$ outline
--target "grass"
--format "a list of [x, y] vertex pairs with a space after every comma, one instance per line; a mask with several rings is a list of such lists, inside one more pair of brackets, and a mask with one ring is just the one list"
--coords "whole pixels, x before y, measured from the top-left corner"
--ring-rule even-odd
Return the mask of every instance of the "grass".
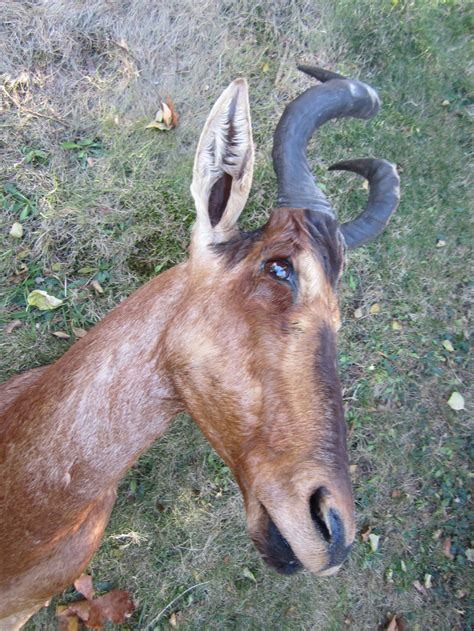
[[[273, 203], [275, 190], [270, 163], [271, 133], [284, 104], [309, 84], [295, 69], [296, 62], [315, 62], [367, 80], [380, 91], [384, 109], [375, 121], [330, 124], [316, 136], [314, 168], [343, 219], [362, 204], [366, 193], [355, 177], [326, 174], [327, 165], [349, 155], [379, 155], [397, 162], [402, 170], [402, 203], [384, 236], [349, 257], [342, 295], [343, 324], [339, 348], [360, 532], [368, 526], [381, 540], [375, 553], [359, 536], [349, 562], [335, 579], [317, 580], [305, 574], [283, 579], [264, 567], [246, 535], [242, 503], [234, 480], [188, 418], [183, 418], [128, 472], [104, 540], [90, 567], [95, 578], [130, 590], [139, 606], [128, 627], [168, 629], [173, 612], [181, 629], [383, 629], [393, 613], [403, 618], [408, 629], [469, 629], [474, 623], [469, 604], [469, 461], [470, 437], [467, 412], [451, 410], [446, 403], [453, 390], [468, 398], [469, 262], [472, 233], [469, 213], [468, 136], [472, 118], [472, 79], [468, 38], [473, 26], [467, 5], [457, 1], [303, 2], [170, 3], [132, 2], [112, 8], [105, 2], [66, 3], [59, 0], [47, 4], [9, 3], [7, 7], [3, 84], [7, 113], [1, 129], [6, 170], [1, 197], [1, 286], [4, 324], [20, 319], [22, 325], [0, 339], [3, 377], [56, 359], [74, 339], [73, 327], [87, 329], [147, 278], [184, 258], [194, 214], [189, 191], [194, 146], [211, 103], [230, 79], [241, 74], [249, 78], [257, 155], [254, 185], [243, 223], [253, 226], [261, 222]], [[158, 100], [170, 93], [181, 117], [179, 127], [166, 135], [144, 129], [156, 112]], [[35, 287], [66, 299], [63, 307], [46, 314], [26, 309], [25, 295]], [[53, 605], [31, 620], [28, 629], [51, 629], [55, 622]], [[8, 234], [14, 221], [22, 222], [25, 236], [17, 241]], [[68, 341], [50, 335], [58, 329], [72, 335]], [[104, 293], [93, 291], [90, 280], [99, 281]], [[430, 574], [432, 587], [418, 591], [427, 579]]]

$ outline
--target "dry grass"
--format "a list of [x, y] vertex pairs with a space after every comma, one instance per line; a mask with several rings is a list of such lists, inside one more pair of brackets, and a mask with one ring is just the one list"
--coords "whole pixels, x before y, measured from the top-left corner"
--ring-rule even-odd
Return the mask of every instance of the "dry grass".
[[[246, 535], [241, 499], [232, 477], [189, 420], [182, 419], [143, 457], [124, 480], [107, 535], [91, 566], [96, 580], [112, 582], [131, 591], [140, 606], [129, 627], [143, 630], [153, 619], [155, 628], [169, 628], [169, 614], [177, 612], [182, 629], [369, 629], [384, 627], [389, 611], [405, 617], [409, 629], [469, 629], [468, 586], [468, 416], [448, 410], [446, 400], [453, 388], [467, 396], [468, 281], [465, 262], [470, 253], [465, 139], [468, 130], [466, 12], [457, 2], [433, 3], [312, 2], [308, 1], [169, 2], [96, 0], [31, 2], [10, 0], [0, 4], [3, 25], [1, 62], [4, 113], [0, 129], [5, 169], [4, 178], [26, 197], [31, 212], [24, 221], [25, 237], [16, 242], [8, 234], [21, 209], [5, 188], [0, 230], [3, 321], [22, 320], [22, 326], [0, 340], [3, 376], [55, 359], [69, 344], [51, 337], [51, 330], [71, 330], [71, 325], [88, 328], [146, 278], [184, 258], [193, 217], [189, 188], [194, 146], [212, 102], [232, 78], [241, 75], [249, 79], [257, 154], [255, 182], [244, 220], [254, 226], [271, 207], [275, 190], [269, 160], [273, 126], [285, 103], [309, 83], [295, 72], [296, 62], [319, 63], [371, 81], [381, 92], [385, 107], [377, 121], [330, 126], [319, 135], [314, 167], [343, 217], [363, 202], [365, 192], [356, 179], [327, 176], [324, 166], [353, 152], [382, 155], [403, 166], [403, 203], [384, 238], [351, 256], [344, 285], [341, 364], [360, 528], [369, 523], [382, 538], [380, 550], [374, 554], [360, 540], [339, 577], [318, 581], [304, 574], [291, 579], [279, 577], [263, 566]], [[162, 98], [170, 95], [180, 115], [179, 127], [167, 135], [144, 129]], [[36, 287], [69, 297], [65, 308], [43, 315], [25, 309], [25, 293]], [[30, 629], [52, 629], [53, 608], [42, 612], [29, 624]], [[79, 150], [61, 148], [64, 141], [96, 142], [81, 159]], [[431, 573], [434, 587], [423, 596], [412, 585]], [[452, 538], [454, 561], [443, 556], [442, 541]], [[106, 292], [97, 296], [88, 284], [94, 277]], [[369, 316], [368, 307], [376, 302], [382, 307], [380, 316]], [[455, 352], [447, 353], [441, 343], [451, 339]], [[357, 307], [365, 314], [359, 321], [352, 317]], [[156, 621], [158, 614], [177, 597], [176, 602]], [[44, 158], [32, 158], [32, 150], [44, 152]]]

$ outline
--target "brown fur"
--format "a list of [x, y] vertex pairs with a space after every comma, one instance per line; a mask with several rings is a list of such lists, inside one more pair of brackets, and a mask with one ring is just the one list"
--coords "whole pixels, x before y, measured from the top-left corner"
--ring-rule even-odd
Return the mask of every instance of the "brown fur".
[[[0, 628], [17, 628], [18, 620], [43, 605], [46, 599], [68, 586], [83, 570], [98, 546], [114, 502], [117, 484], [130, 466], [182, 409], [188, 411], [236, 476], [245, 500], [249, 532], [266, 559], [277, 567], [292, 559], [317, 573], [332, 573], [354, 536], [354, 508], [348, 469], [340, 388], [336, 370], [335, 333], [339, 325], [336, 289], [342, 269], [343, 251], [335, 223], [323, 217], [314, 222], [303, 209], [275, 209], [266, 225], [252, 236], [237, 236], [236, 222], [248, 196], [253, 158], [245, 84], [241, 79], [230, 86], [214, 108], [200, 142], [193, 186], [198, 214], [188, 261], [153, 279], [114, 310], [54, 364], [13, 378], [1, 388], [0, 453], [1, 507], [0, 566]], [[233, 115], [232, 144], [236, 157], [230, 197], [219, 211], [230, 237], [223, 245], [223, 233], [211, 225], [205, 208], [215, 178], [221, 177], [224, 165], [209, 164], [213, 158], [204, 148]], [[295, 272], [294, 286], [269, 276], [264, 263], [274, 259], [290, 260]], [[331, 515], [336, 513], [341, 524], [338, 553], [331, 552]], [[318, 492], [317, 519], [310, 513], [310, 499]], [[236, 112], [229, 112], [229, 102], [237, 103]], [[278, 560], [283, 548], [287, 557]]]

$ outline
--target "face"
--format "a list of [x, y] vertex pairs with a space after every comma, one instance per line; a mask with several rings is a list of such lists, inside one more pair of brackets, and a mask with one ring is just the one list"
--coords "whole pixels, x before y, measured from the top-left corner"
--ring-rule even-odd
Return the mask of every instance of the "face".
[[281, 209], [274, 210], [263, 229], [211, 245], [204, 251], [195, 247], [188, 262], [189, 286], [173, 328], [178, 333], [172, 340], [174, 383], [188, 410], [212, 445], [234, 472], [244, 497], [250, 534], [266, 562], [282, 573], [293, 573], [302, 565], [319, 574], [334, 573], [345, 557], [354, 538], [354, 508], [348, 469], [345, 427], [340, 386], [337, 374], [335, 338], [339, 323], [337, 291], [343, 263], [343, 248], [336, 219], [303, 209]]
[[266, 562], [282, 573], [293, 574], [301, 565], [318, 574], [334, 574], [346, 555], [354, 538], [354, 508], [348, 469], [342, 401], [336, 366], [335, 334], [339, 326], [337, 291], [343, 263], [343, 247], [337, 220], [327, 214], [293, 208], [274, 209], [266, 225], [251, 234], [242, 234], [236, 225], [251, 187], [254, 156], [246, 81], [239, 78], [228, 87], [215, 104], [206, 123], [197, 148], [191, 188], [197, 213], [186, 270], [188, 285], [164, 346], [172, 361], [169, 367], [179, 397], [212, 445], [233, 471], [244, 496], [249, 533]]

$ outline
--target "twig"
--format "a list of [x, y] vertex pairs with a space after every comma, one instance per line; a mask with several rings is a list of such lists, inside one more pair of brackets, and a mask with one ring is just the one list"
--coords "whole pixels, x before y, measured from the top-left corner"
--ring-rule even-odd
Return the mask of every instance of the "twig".
[[205, 581], [192, 586], [180, 594], [176, 597], [167, 605], [166, 605], [152, 621], [145, 626], [144, 631], [147, 631], [151, 627], [158, 622], [164, 613], [177, 601], [186, 594], [191, 591], [200, 586], [210, 583], [210, 581]]
[[45, 114], [31, 110], [23, 106], [11, 95], [9, 93], [4, 86], [1, 86], [2, 91], [14, 104], [18, 109], [31, 115], [37, 117], [43, 118], [57, 122], [61, 124], [66, 127], [68, 127], [68, 123], [56, 117]]

